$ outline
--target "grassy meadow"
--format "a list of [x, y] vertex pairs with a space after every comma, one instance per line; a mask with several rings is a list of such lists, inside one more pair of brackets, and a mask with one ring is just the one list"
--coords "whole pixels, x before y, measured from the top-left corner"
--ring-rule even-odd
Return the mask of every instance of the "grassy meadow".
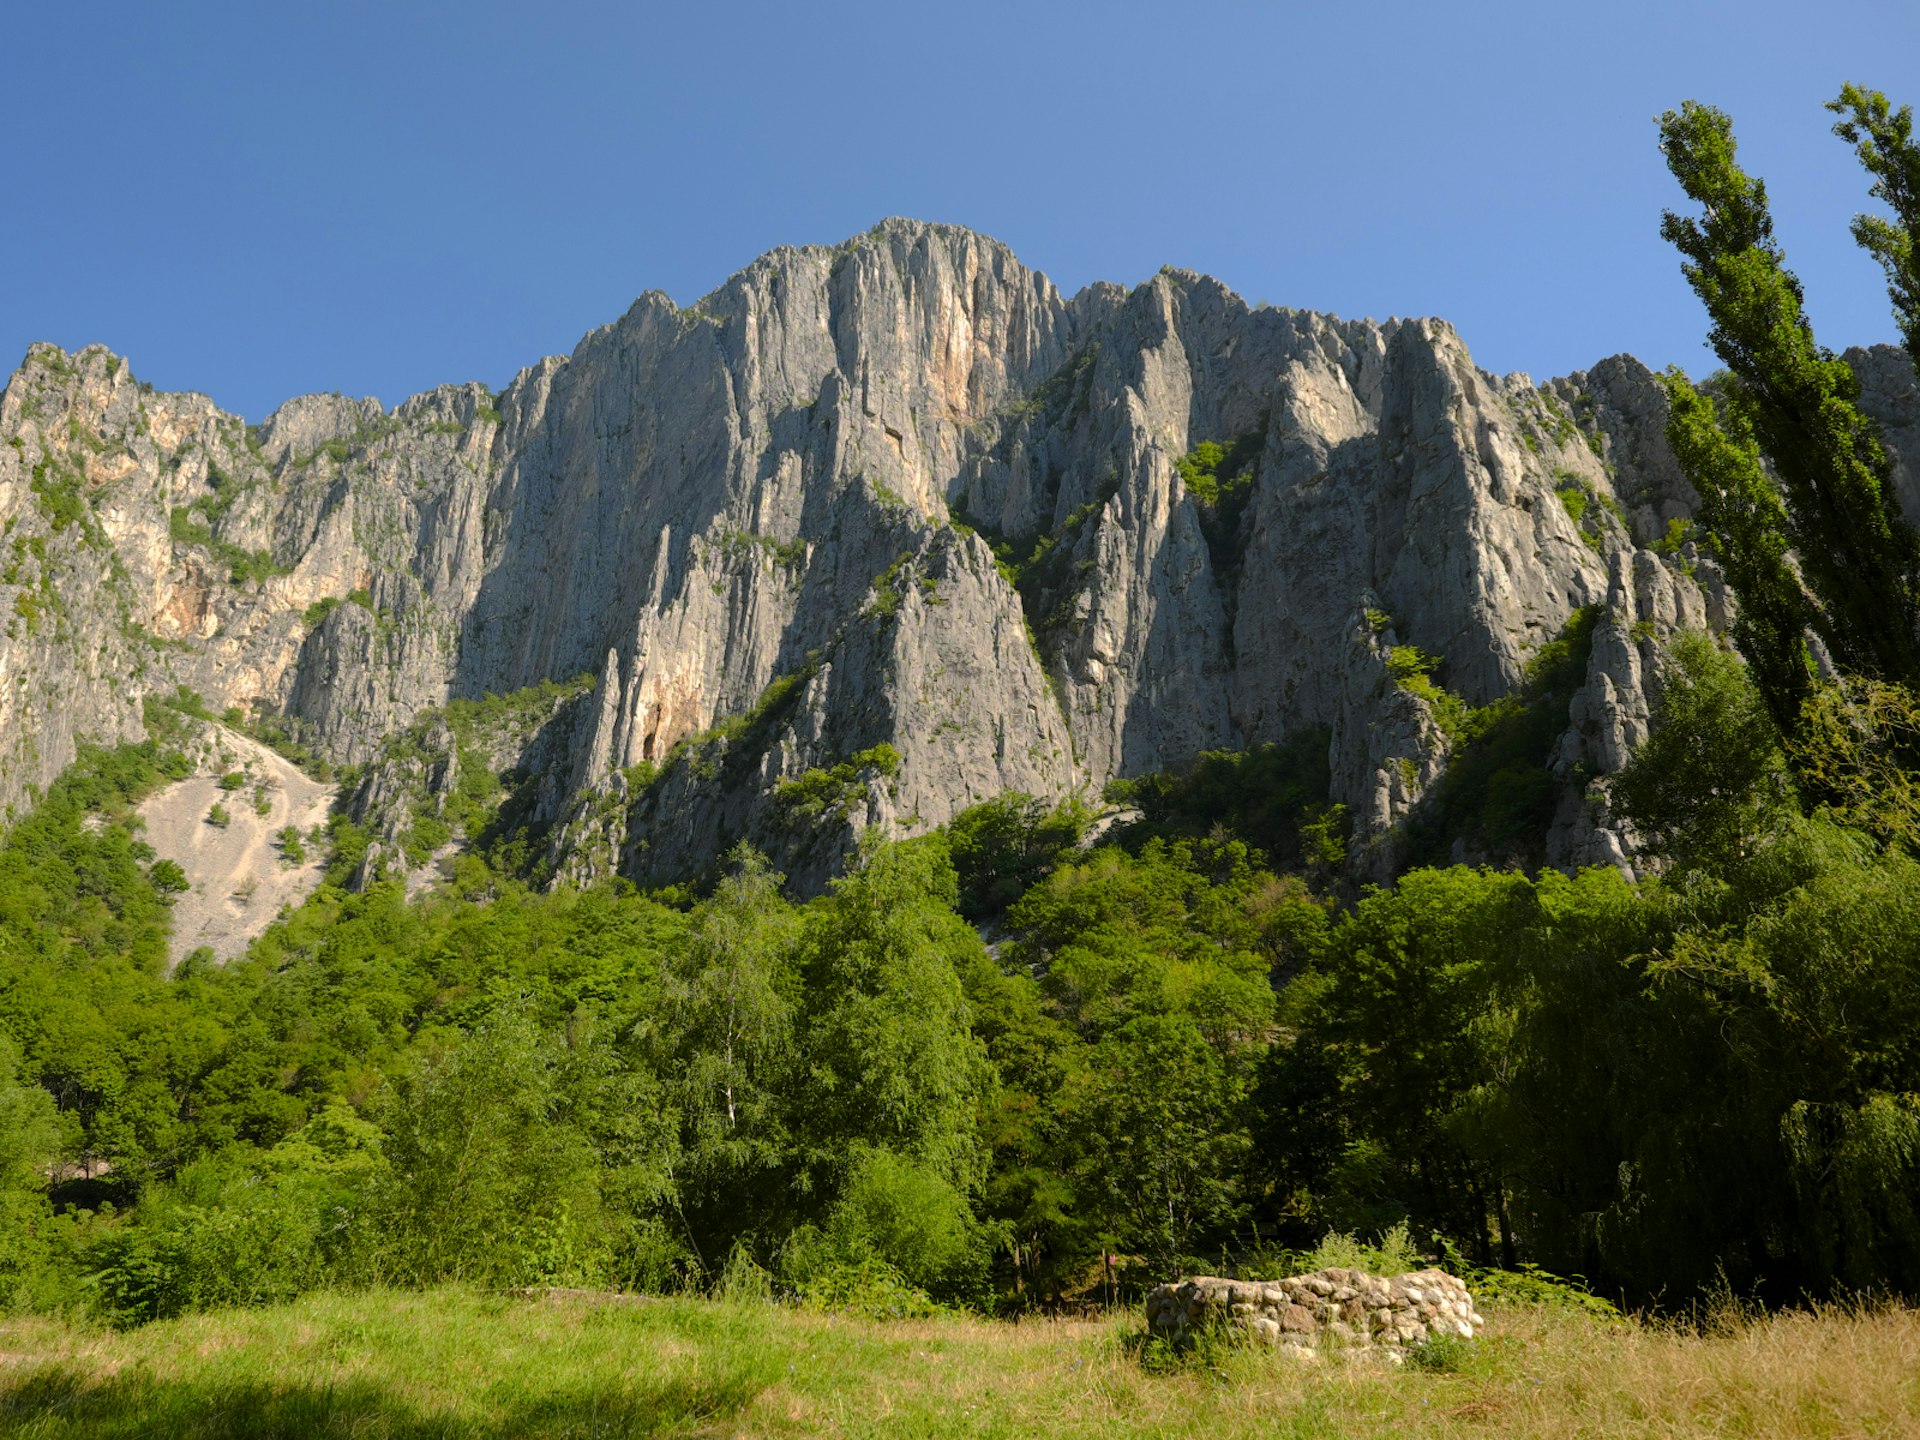
[[360, 1437], [817, 1436], [1457, 1436], [1891, 1436], [1920, 1434], [1920, 1312], [1905, 1308], [1825, 1309], [1682, 1328], [1605, 1321], [1550, 1309], [1489, 1307], [1489, 1332], [1428, 1368], [1289, 1362], [1260, 1351], [1224, 1348], [1175, 1360], [1140, 1347], [1138, 1315], [1012, 1323], [966, 1318], [876, 1321], [764, 1303], [676, 1300], [613, 1302], [572, 1295], [520, 1300], [447, 1288], [425, 1293], [317, 1294], [278, 1308], [202, 1313], [119, 1332], [34, 1317], [0, 1321], [0, 1436]]

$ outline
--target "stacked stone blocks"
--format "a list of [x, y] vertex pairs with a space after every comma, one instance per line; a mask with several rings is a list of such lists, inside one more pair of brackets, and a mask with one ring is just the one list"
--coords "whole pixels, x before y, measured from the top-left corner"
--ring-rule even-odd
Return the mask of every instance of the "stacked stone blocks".
[[1265, 1343], [1306, 1351], [1383, 1347], [1392, 1358], [1439, 1337], [1472, 1338], [1485, 1324], [1462, 1280], [1435, 1268], [1385, 1278], [1342, 1267], [1331, 1268], [1270, 1282], [1199, 1276], [1157, 1286], [1145, 1300], [1149, 1332], [1182, 1343], [1207, 1330], [1238, 1332]]

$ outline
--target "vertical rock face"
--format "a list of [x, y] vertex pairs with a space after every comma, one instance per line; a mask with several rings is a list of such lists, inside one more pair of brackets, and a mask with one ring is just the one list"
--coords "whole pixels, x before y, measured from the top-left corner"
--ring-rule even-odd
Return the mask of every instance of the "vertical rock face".
[[[911, 834], [1005, 788], [1058, 797], [1225, 747], [1328, 730], [1335, 789], [1363, 835], [1387, 845], [1449, 756], [1431, 691], [1405, 685], [1411, 646], [1431, 657], [1431, 681], [1474, 706], [1505, 696], [1578, 609], [1603, 607], [1555, 763], [1569, 784], [1549, 856], [1564, 863], [1621, 857], [1576, 782], [1614, 770], [1647, 726], [1649, 674], [1664, 634], [1725, 619], [1718, 582], [1684, 538], [1692, 499], [1661, 439], [1665, 403], [1647, 370], [1624, 356], [1543, 387], [1481, 373], [1444, 321], [1361, 322], [1246, 305], [1215, 281], [1171, 269], [1129, 292], [1103, 283], [1068, 300], [994, 241], [961, 229], [894, 220], [838, 247], [775, 250], [684, 311], [657, 293], [506, 388], [444, 387], [387, 412], [375, 402], [304, 396], [251, 429], [199, 396], [154, 394], [108, 353], [35, 347], [0, 397], [0, 801], [16, 804], [69, 760], [78, 742], [138, 736], [142, 697], [183, 686], [291, 730], [335, 762], [393, 766], [381, 741], [447, 701], [587, 677], [516, 756], [535, 767], [557, 873], [684, 880], [740, 839], [768, 848], [808, 888], [822, 883], [868, 824]], [[1853, 355], [1913, 489], [1920, 466], [1912, 372], [1887, 349]], [[1182, 460], [1207, 440], [1229, 447], [1239, 469], [1216, 488]], [[398, 791], [370, 774], [364, 796]]]

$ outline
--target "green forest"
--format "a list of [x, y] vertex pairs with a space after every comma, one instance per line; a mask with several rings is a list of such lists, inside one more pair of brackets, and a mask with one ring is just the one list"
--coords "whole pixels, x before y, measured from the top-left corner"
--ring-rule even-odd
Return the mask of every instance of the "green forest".
[[[119, 1323], [360, 1286], [567, 1286], [773, 1294], [891, 1314], [957, 1306], [991, 1313], [1130, 1295], [1181, 1272], [1276, 1274], [1333, 1233], [1415, 1250], [1476, 1274], [1566, 1277], [1619, 1304], [1672, 1308], [1719, 1289], [1780, 1306], [1839, 1294], [1920, 1292], [1920, 549], [1847, 366], [1815, 343], [1756, 182], [1737, 167], [1728, 117], [1692, 103], [1661, 120], [1667, 162], [1703, 216], [1666, 219], [1728, 370], [1701, 388], [1670, 372], [1671, 442], [1701, 496], [1700, 521], [1741, 608], [1730, 635], [1674, 638], [1653, 735], [1610, 791], [1648, 858], [1638, 881], [1611, 869], [1413, 867], [1384, 888], [1351, 885], [1321, 735], [1115, 785], [1106, 798], [1139, 817], [1088, 841], [1094, 806], [1004, 795], [913, 841], [870, 840], [828, 893], [799, 904], [758, 854], [736, 850], [707, 895], [645, 895], [624, 884], [536, 891], [501, 860], [464, 855], [451, 882], [410, 899], [398, 879], [344, 887], [363, 836], [337, 820], [333, 878], [230, 963], [166, 964], [171, 899], [183, 877], [142, 840], [133, 806], [182, 770], [192, 714], [151, 704], [146, 743], [86, 751], [0, 845], [0, 1306], [86, 1312]], [[1408, 852], [1442, 854], [1441, 834], [1523, 832], [1591, 615], [1538, 658], [1526, 687], [1463, 742]], [[1855, 233], [1886, 267], [1909, 351], [1920, 361], [1920, 159], [1908, 112], [1849, 86], [1835, 109], [1895, 221], [1863, 219]]]

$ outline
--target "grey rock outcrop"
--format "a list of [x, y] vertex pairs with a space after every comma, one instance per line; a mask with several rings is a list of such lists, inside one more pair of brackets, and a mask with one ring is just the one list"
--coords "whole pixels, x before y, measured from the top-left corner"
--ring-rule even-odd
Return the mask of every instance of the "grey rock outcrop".
[[[155, 394], [106, 351], [35, 348], [0, 396], [0, 609], [0, 803], [53, 777], [81, 742], [139, 736], [142, 698], [181, 686], [284, 730], [336, 763], [366, 766], [352, 801], [398, 864], [408, 815], [442, 808], [455, 764], [420, 779], [415, 751], [382, 743], [450, 702], [569, 682], [577, 695], [492, 758], [531, 776], [526, 811], [550, 828], [549, 873], [584, 879], [618, 870], [646, 883], [693, 879], [742, 839], [765, 848], [807, 889], [823, 884], [867, 825], [911, 835], [1007, 788], [1058, 798], [1220, 748], [1326, 731], [1335, 798], [1351, 808], [1362, 867], [1390, 868], [1403, 829], [1452, 752], [1436, 693], [1484, 706], [1521, 686], [1529, 663], [1584, 606], [1602, 610], [1553, 765], [1564, 786], [1545, 857], [1563, 864], [1627, 858], [1594, 798], [1646, 728], [1662, 638], [1679, 626], [1725, 623], [1726, 594], [1684, 533], [1693, 500], [1661, 438], [1665, 403], [1651, 374], [1624, 356], [1545, 386], [1480, 372], [1444, 321], [1360, 321], [1247, 305], [1215, 281], [1170, 269], [1130, 291], [1100, 283], [1069, 299], [994, 241], [962, 229], [892, 219], [840, 246], [774, 250], [687, 310], [656, 294], [495, 393], [447, 386], [399, 405], [304, 396], [252, 428], [200, 396]], [[1852, 356], [1915, 484], [1914, 388], [1895, 351]], [[1218, 495], [1195, 487], [1181, 461], [1205, 440], [1231, 444], [1250, 470]], [[1428, 689], [1406, 683], [1413, 650], [1431, 658]]]

